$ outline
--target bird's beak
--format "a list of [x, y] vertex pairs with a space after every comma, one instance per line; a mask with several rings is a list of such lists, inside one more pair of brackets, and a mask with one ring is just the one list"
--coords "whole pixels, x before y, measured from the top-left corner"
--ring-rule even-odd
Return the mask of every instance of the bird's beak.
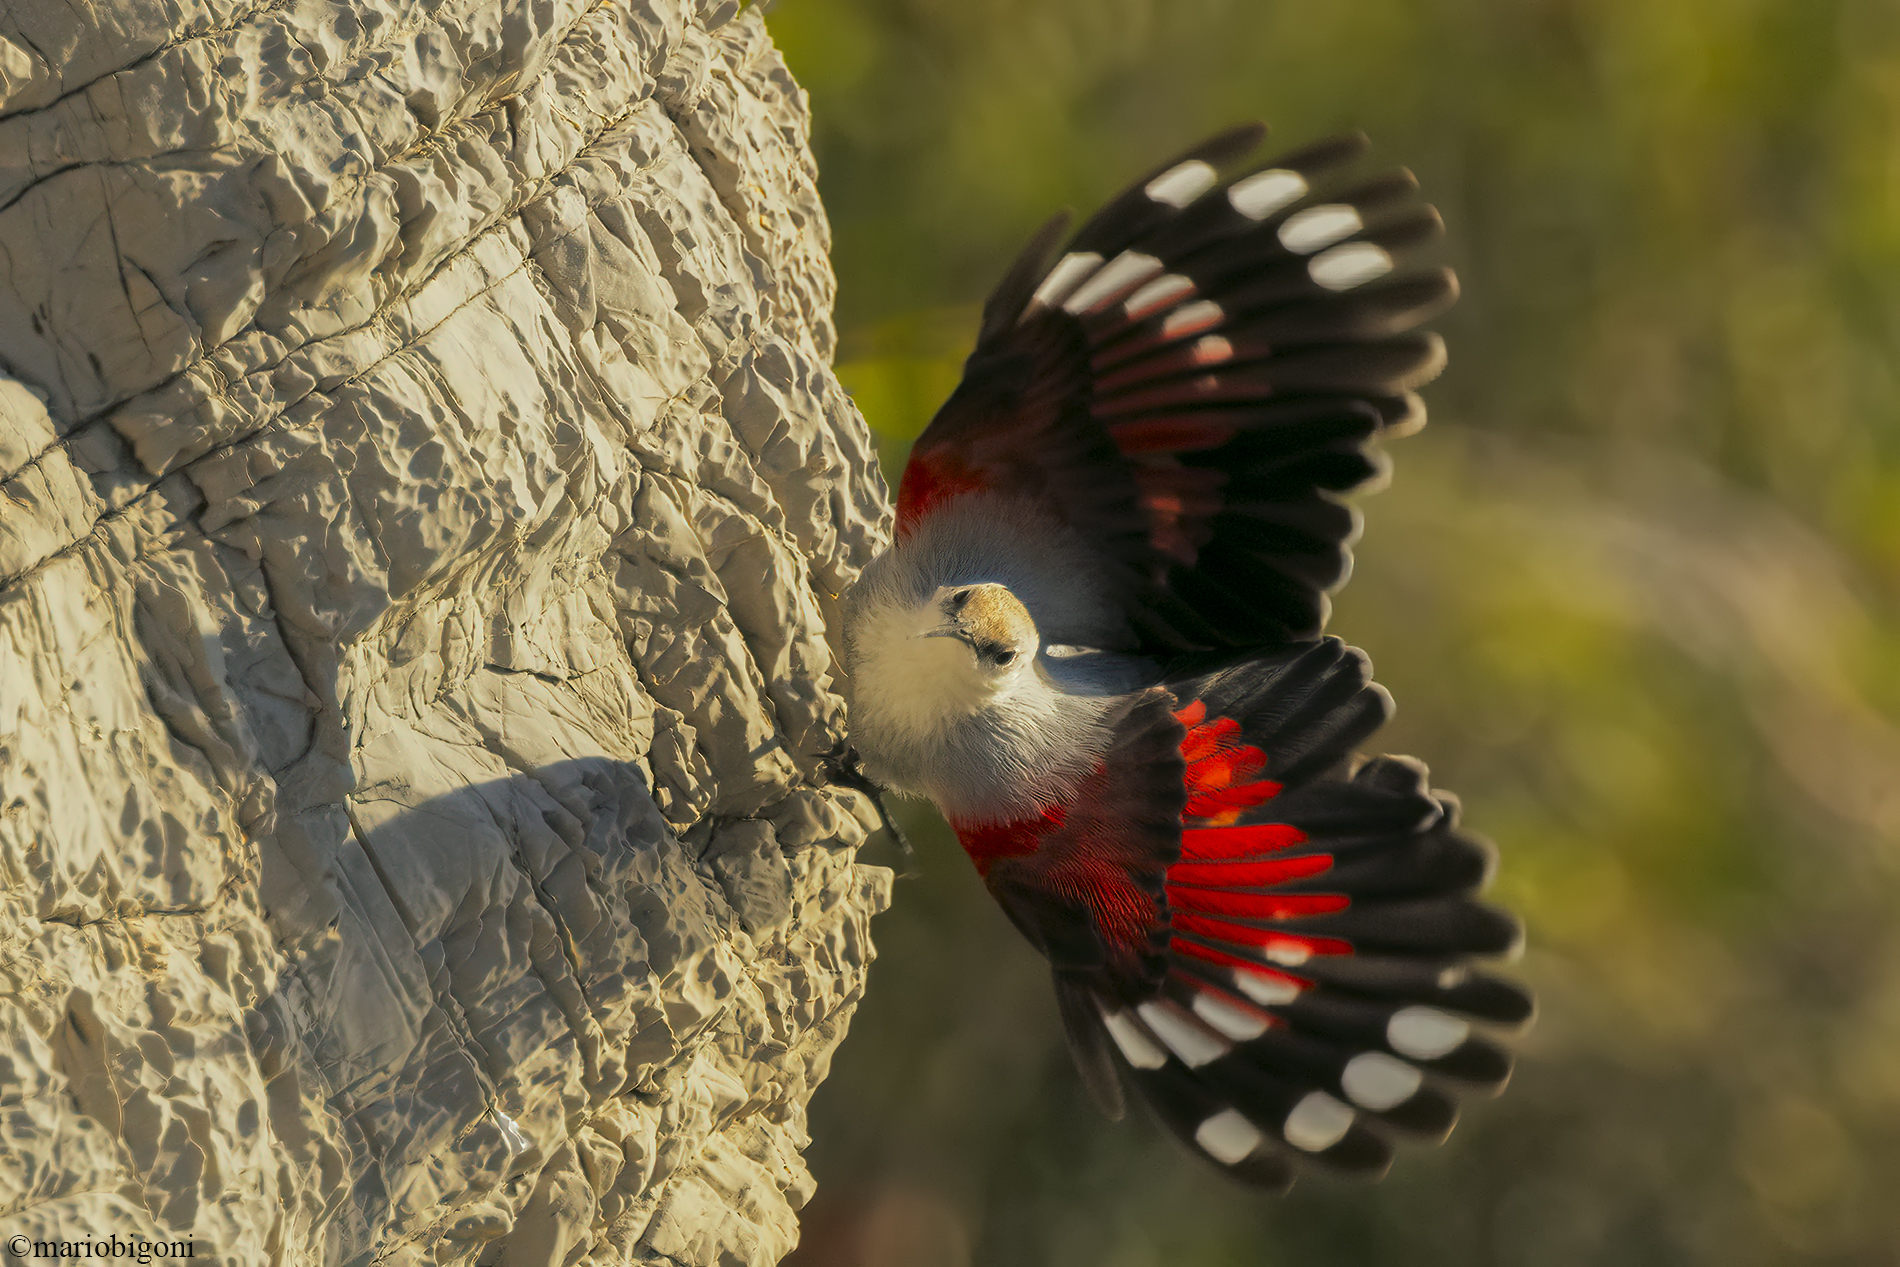
[[951, 620], [937, 628], [914, 635], [921, 638], [935, 638], [940, 637], [951, 638], [962, 641], [976, 651], [976, 644], [969, 630], [960, 621]]

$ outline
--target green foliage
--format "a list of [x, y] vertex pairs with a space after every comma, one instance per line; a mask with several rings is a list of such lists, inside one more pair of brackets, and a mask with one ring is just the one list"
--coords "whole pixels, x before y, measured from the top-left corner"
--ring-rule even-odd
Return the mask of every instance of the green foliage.
[[1900, 9], [1887, 0], [1349, 0], [1329, 5], [1194, 0], [782, 0], [768, 21], [811, 100], [840, 284], [841, 374], [885, 443], [889, 471], [955, 379], [983, 294], [1034, 225], [1063, 203], [1087, 209], [1145, 167], [1226, 122], [1260, 115], [1289, 146], [1341, 127], [1365, 127], [1384, 161], [1410, 164], [1445, 215], [1466, 297], [1444, 322], [1453, 368], [1428, 393], [1432, 427], [1395, 447], [1394, 486], [1363, 503], [1368, 531], [1331, 628], [1369, 651], [1402, 710], [1383, 743], [1425, 757], [1502, 852], [1496, 894], [1526, 916], [1542, 1014], [1508, 1095], [1473, 1109], [1445, 1148], [1408, 1154], [1376, 1188], [1317, 1182], [1265, 1203], [1207, 1177], [1145, 1122], [1097, 1122], [1068, 1071], [1042, 975], [941, 833], [923, 844], [929, 876], [900, 886], [870, 996], [812, 1113], [818, 1177], [805, 1264], [1614, 1264], [1889, 1263], [1899, 1252], [1900, 1103], [1900, 227]]

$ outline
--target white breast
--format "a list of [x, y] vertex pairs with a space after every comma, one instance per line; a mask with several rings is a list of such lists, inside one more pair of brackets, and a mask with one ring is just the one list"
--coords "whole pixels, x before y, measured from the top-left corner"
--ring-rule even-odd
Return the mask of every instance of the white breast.
[[852, 666], [850, 732], [869, 776], [896, 791], [931, 798], [947, 816], [958, 821], [1011, 821], [1067, 800], [1077, 782], [1093, 770], [1110, 738], [1101, 720], [1111, 697], [1074, 695], [1056, 688], [1039, 664], [1008, 678], [1005, 690], [978, 672], [970, 647], [954, 638], [915, 638], [914, 631], [935, 613], [897, 605], [872, 604], [857, 610], [849, 636]]
[[995, 693], [978, 669], [970, 646], [954, 638], [922, 637], [936, 622], [937, 613], [930, 607], [910, 609], [892, 603], [875, 605], [863, 612], [859, 627], [853, 630], [854, 727], [866, 725], [895, 742], [922, 743], [947, 728], [967, 720], [994, 701]]

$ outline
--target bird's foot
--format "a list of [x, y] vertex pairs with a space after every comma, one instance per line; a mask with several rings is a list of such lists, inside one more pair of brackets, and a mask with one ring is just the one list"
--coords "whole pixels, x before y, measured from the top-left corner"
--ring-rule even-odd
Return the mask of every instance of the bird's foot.
[[820, 756], [821, 768], [827, 783], [856, 791], [868, 797], [876, 808], [881, 825], [897, 848], [902, 866], [894, 868], [900, 878], [909, 878], [918, 874], [915, 851], [883, 800], [885, 789], [862, 772], [860, 755], [848, 740], [842, 739]]

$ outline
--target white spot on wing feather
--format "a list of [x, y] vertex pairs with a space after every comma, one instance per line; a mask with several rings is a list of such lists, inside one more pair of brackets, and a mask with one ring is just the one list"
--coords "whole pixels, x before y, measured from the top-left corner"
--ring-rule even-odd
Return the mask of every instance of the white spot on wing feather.
[[1377, 244], [1366, 242], [1352, 242], [1335, 247], [1314, 257], [1308, 264], [1309, 275], [1316, 284], [1333, 291], [1350, 290], [1392, 272], [1394, 263], [1390, 254]]
[[1246, 1042], [1258, 1037], [1270, 1027], [1266, 1018], [1230, 1003], [1212, 994], [1198, 993], [1193, 1002], [1193, 1011], [1216, 1030], [1236, 1042]]
[[1196, 288], [1193, 280], [1178, 274], [1167, 274], [1148, 283], [1128, 299], [1124, 307], [1127, 317], [1132, 320], [1141, 319], [1170, 304], [1193, 293]]
[[1188, 1067], [1197, 1068], [1219, 1058], [1231, 1049], [1230, 1045], [1209, 1034], [1165, 1004], [1149, 1001], [1138, 1005], [1137, 1012], [1153, 1033]]
[[1225, 313], [1220, 305], [1210, 300], [1201, 300], [1183, 306], [1170, 314], [1163, 323], [1161, 330], [1162, 337], [1170, 339], [1208, 329], [1224, 319]]
[[1235, 351], [1230, 341], [1220, 335], [1209, 335], [1197, 341], [1192, 348], [1192, 360], [1197, 365], [1217, 364], [1231, 359]]
[[1061, 304], [1102, 262], [1102, 256], [1093, 252], [1072, 252], [1065, 255], [1050, 271], [1032, 297], [1031, 307], [1038, 305], [1054, 307]]
[[1348, 204], [1324, 204], [1302, 210], [1289, 217], [1278, 229], [1279, 240], [1287, 249], [1298, 254], [1308, 254], [1334, 244], [1358, 231], [1364, 225], [1358, 211]]
[[1162, 270], [1163, 264], [1156, 257], [1135, 251], [1124, 251], [1090, 277], [1062, 303], [1063, 310], [1075, 314], [1083, 313], [1150, 279]]
[[1202, 160], [1191, 160], [1173, 167], [1144, 186], [1144, 193], [1152, 200], [1178, 208], [1184, 207], [1197, 198], [1215, 183], [1218, 177], [1214, 168]]
[[1235, 182], [1228, 191], [1229, 201], [1236, 211], [1252, 220], [1261, 221], [1305, 195], [1308, 189], [1308, 183], [1299, 173], [1285, 169], [1267, 169]]
[[1288, 1142], [1304, 1151], [1316, 1153], [1331, 1147], [1342, 1139], [1351, 1127], [1354, 1117], [1352, 1109], [1327, 1093], [1316, 1090], [1304, 1096], [1284, 1120], [1283, 1133]]
[[1409, 1005], [1393, 1014], [1386, 1027], [1387, 1041], [1394, 1050], [1416, 1059], [1434, 1059], [1444, 1056], [1462, 1044], [1469, 1037], [1470, 1027], [1466, 1021], [1434, 1008], [1421, 1005]]
[[1167, 1053], [1153, 1042], [1124, 1012], [1104, 1010], [1102, 1014], [1105, 1028], [1130, 1065], [1142, 1069], [1155, 1069], [1167, 1064]]
[[1235, 1165], [1252, 1153], [1264, 1141], [1264, 1135], [1236, 1110], [1228, 1107], [1204, 1120], [1195, 1132], [1195, 1142], [1212, 1157], [1227, 1165]]
[[1294, 1001], [1302, 991], [1294, 982], [1275, 976], [1270, 976], [1238, 969], [1233, 976], [1238, 989], [1254, 1001], [1265, 1006], [1283, 1005]]
[[1304, 943], [1290, 940], [1272, 941], [1265, 949], [1264, 956], [1271, 962], [1287, 966], [1297, 966], [1306, 962], [1311, 958], [1311, 948]]
[[1385, 1053], [1373, 1051], [1359, 1054], [1348, 1061], [1341, 1074], [1341, 1086], [1353, 1102], [1371, 1111], [1382, 1112], [1392, 1108], [1411, 1098], [1422, 1084], [1422, 1075], [1418, 1069]]

